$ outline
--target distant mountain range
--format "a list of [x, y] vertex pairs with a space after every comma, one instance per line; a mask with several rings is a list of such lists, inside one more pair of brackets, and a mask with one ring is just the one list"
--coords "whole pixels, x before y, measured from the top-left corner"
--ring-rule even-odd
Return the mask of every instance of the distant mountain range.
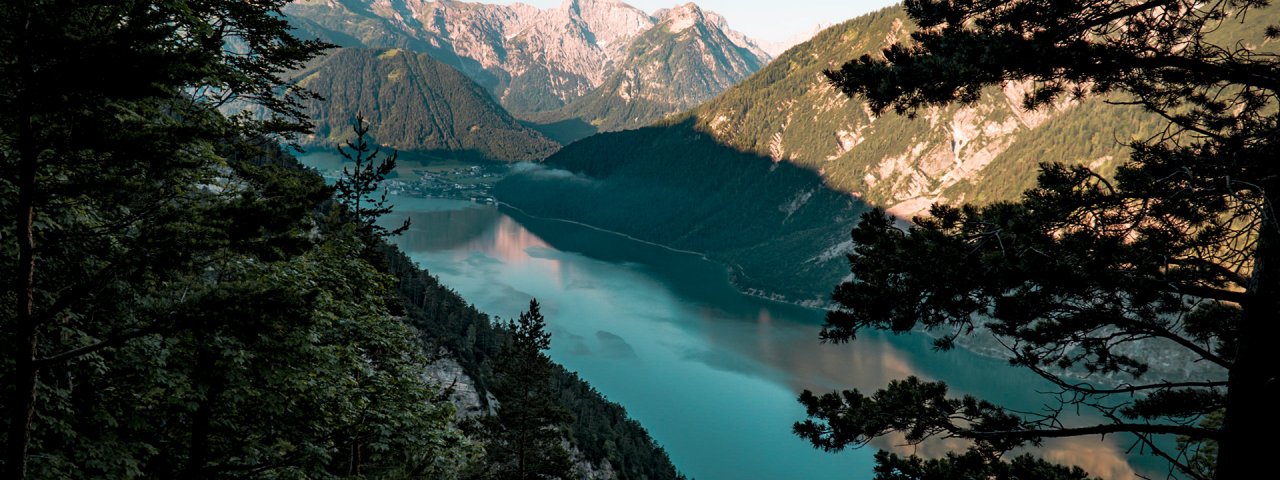
[[594, 131], [639, 127], [713, 97], [767, 64], [771, 57], [752, 40], [728, 28], [724, 19], [691, 3], [651, 15], [617, 0], [568, 0], [555, 9], [540, 9], [523, 4], [495, 5], [444, 0], [305, 0], [287, 5], [283, 11], [305, 36], [317, 37], [344, 47], [397, 48], [429, 55], [457, 69], [481, 85], [512, 114], [541, 123], [575, 124], [580, 127], [558, 136], [566, 142]]
[[[1127, 141], [1149, 137], [1163, 122], [1139, 108], [1105, 104], [1104, 99], [1065, 100], [1047, 109], [1029, 112], [1020, 107], [1028, 85], [1014, 83], [987, 90], [975, 105], [925, 109], [916, 120], [893, 114], [873, 118], [862, 100], [848, 98], [827, 83], [821, 72], [867, 53], [878, 54], [883, 47], [908, 36], [913, 27], [901, 7], [891, 7], [838, 24], [784, 53], [763, 69], [711, 101], [640, 131], [595, 135], [548, 158], [545, 166], [575, 175], [521, 175], [498, 184], [499, 198], [533, 214], [576, 220], [659, 243], [702, 252], [737, 268], [742, 288], [778, 293], [792, 300], [822, 299], [847, 271], [843, 257], [857, 207], [829, 200], [829, 194], [884, 207], [904, 219], [923, 212], [933, 203], [986, 203], [1014, 199], [1035, 181], [1038, 162], [1085, 164], [1108, 176], [1128, 157]], [[1253, 10], [1244, 21], [1228, 19], [1213, 35], [1266, 49], [1265, 25], [1277, 24], [1280, 8]], [[721, 218], [734, 218], [737, 238], [687, 235], [720, 224]], [[624, 168], [604, 152], [612, 145], [631, 149]], [[634, 201], [660, 191], [680, 201]], [[693, 183], [739, 190], [709, 195]], [[774, 212], [804, 212], [814, 208], [825, 213], [806, 216], [778, 215]], [[805, 232], [806, 244], [782, 232]], [[808, 176], [790, 174], [793, 167], [809, 172]], [[599, 212], [611, 209], [628, 212], [624, 215]], [[761, 205], [761, 197], [777, 203]]]
[[456, 70], [425, 54], [399, 49], [342, 48], [324, 55], [311, 66], [297, 73], [298, 84], [322, 95], [324, 100], [309, 101], [304, 107], [316, 124], [315, 134], [307, 139], [308, 143], [327, 145], [339, 143], [352, 137], [351, 122], [357, 113], [362, 113], [370, 123], [370, 133], [377, 142], [392, 148], [440, 157], [508, 161], [541, 160], [559, 148], [558, 144], [518, 122], [493, 100], [483, 88]]
[[544, 123], [580, 119], [603, 131], [613, 131], [648, 125], [668, 115], [686, 110], [711, 99], [764, 66], [769, 58], [754, 42], [728, 28], [724, 18], [689, 3], [673, 9], [659, 11], [654, 17], [656, 25], [633, 38], [620, 62], [616, 63], [612, 73], [596, 88], [571, 101], [561, 109], [529, 116]]

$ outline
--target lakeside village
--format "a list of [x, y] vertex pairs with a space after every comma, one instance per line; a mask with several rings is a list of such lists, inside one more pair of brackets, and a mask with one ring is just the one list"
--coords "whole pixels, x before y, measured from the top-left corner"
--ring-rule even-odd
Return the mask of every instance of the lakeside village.
[[[497, 203], [491, 192], [493, 185], [507, 174], [509, 165], [496, 164], [456, 164], [445, 167], [433, 166], [429, 168], [418, 165], [407, 165], [396, 169], [381, 185], [392, 195], [463, 200], [481, 204], [492, 205]], [[337, 178], [341, 173], [341, 168], [326, 173], [326, 177]]]

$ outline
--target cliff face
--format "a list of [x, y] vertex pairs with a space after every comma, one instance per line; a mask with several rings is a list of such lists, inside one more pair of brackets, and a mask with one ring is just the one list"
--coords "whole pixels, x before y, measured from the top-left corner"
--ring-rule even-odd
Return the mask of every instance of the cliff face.
[[[397, 0], [304, 0], [285, 7], [285, 14], [306, 34], [346, 47], [399, 48], [426, 53], [451, 65], [484, 86], [506, 108], [517, 115], [542, 114], [600, 124], [590, 108], [580, 115], [552, 113], [599, 89], [623, 70], [644, 79], [622, 95], [675, 99], [658, 108], [662, 115], [673, 113], [714, 96], [767, 63], [769, 56], [745, 36], [728, 28], [724, 19], [690, 4], [653, 16], [617, 0], [567, 0], [555, 9], [540, 9], [523, 4], [495, 5], [453, 1]], [[700, 52], [675, 58], [656, 57], [655, 52], [681, 50], [692, 41]], [[708, 79], [696, 88], [670, 88], [683, 77]], [[639, 126], [661, 116], [643, 115], [622, 126]], [[616, 88], [608, 88], [596, 96], [611, 98], [618, 96]], [[644, 48], [636, 48], [636, 40], [645, 38]], [[688, 29], [696, 35], [676, 35]]]
[[[481, 400], [482, 393], [477, 387], [477, 382], [466, 373], [461, 365], [447, 350], [441, 350], [437, 355], [435, 361], [428, 365], [427, 374], [432, 382], [445, 390], [449, 400], [455, 407], [454, 422], [462, 422], [488, 414], [492, 414], [499, 404], [498, 400], [488, 393], [484, 393], [485, 401]], [[564, 444], [570, 455], [573, 464], [574, 478], [585, 480], [613, 480], [619, 477], [610, 460], [605, 458], [594, 461], [590, 459], [576, 446], [566, 440]]]
[[576, 119], [589, 123], [599, 131], [614, 131], [648, 125], [668, 115], [686, 110], [710, 99], [733, 86], [764, 66], [769, 57], [754, 42], [728, 28], [724, 18], [690, 3], [676, 8], [656, 12], [654, 26], [634, 38], [614, 70], [597, 88], [574, 100], [560, 110], [536, 118], [541, 120], [562, 121]]

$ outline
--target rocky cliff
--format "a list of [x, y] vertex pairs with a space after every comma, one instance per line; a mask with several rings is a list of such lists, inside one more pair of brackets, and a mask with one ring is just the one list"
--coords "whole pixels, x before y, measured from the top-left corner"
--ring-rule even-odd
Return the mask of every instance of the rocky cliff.
[[668, 115], [689, 109], [716, 96], [763, 67], [769, 57], [754, 42], [728, 28], [725, 20], [715, 13], [703, 10], [695, 4], [690, 3], [671, 9], [660, 10], [655, 15], [656, 24], [633, 39], [615, 69], [598, 87], [571, 102], [560, 110], [533, 118], [543, 121], [563, 121], [577, 119], [589, 123], [599, 131], [613, 131], [647, 125]]

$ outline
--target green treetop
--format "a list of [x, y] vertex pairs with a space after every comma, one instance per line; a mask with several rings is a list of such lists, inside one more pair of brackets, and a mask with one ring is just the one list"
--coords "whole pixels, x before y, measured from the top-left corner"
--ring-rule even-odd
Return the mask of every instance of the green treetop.
[[502, 401], [495, 414], [480, 420], [478, 429], [485, 440], [488, 464], [479, 477], [487, 478], [521, 480], [569, 478], [571, 465], [568, 453], [561, 444], [563, 424], [568, 420], [568, 412], [554, 402], [551, 389], [552, 362], [544, 352], [550, 345], [550, 333], [545, 330], [545, 320], [536, 299], [531, 300], [527, 311], [520, 314], [519, 319], [506, 325], [511, 338], [495, 359], [492, 390]]

